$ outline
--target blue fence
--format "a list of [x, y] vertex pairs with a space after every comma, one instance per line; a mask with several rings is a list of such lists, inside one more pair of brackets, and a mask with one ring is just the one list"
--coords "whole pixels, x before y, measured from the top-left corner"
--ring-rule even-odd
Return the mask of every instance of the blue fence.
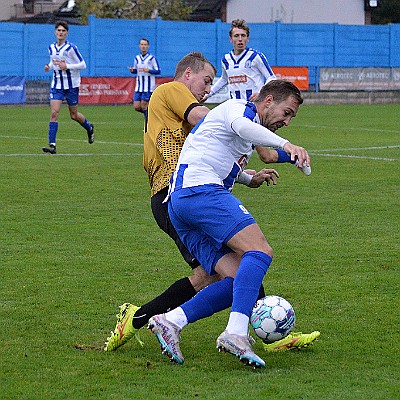
[[[142, 36], [150, 40], [150, 51], [158, 58], [161, 68], [161, 76], [167, 77], [173, 76], [177, 61], [190, 51], [199, 50], [215, 65], [220, 73], [220, 58], [232, 48], [229, 39], [230, 23], [224, 23], [218, 20], [214, 22], [188, 22], [156, 20], [130, 20], [100, 19], [90, 16], [88, 26], [70, 26], [69, 39], [78, 46], [87, 63], [88, 67], [82, 76], [131, 76], [127, 67], [132, 64], [134, 55], [138, 53], [138, 42]], [[250, 41], [251, 46], [265, 53], [272, 66], [306, 66], [310, 68], [310, 85], [315, 84], [316, 71], [321, 67], [400, 67], [400, 24], [358, 26], [333, 24], [285, 24], [276, 22], [249, 24], [251, 30]], [[55, 39], [53, 25], [27, 24], [3, 22], [0, 25], [0, 76], [23, 76], [31, 78], [41, 78], [47, 75], [43, 70], [44, 64], [48, 62], [47, 47]]]

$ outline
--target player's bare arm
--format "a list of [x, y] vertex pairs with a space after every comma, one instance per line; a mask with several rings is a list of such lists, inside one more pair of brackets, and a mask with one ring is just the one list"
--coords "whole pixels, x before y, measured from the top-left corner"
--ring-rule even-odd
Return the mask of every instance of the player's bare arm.
[[268, 148], [269, 147], [260, 146], [256, 146], [256, 150], [261, 161], [267, 164], [272, 163], [276, 163], [278, 160], [278, 154], [276, 150]]

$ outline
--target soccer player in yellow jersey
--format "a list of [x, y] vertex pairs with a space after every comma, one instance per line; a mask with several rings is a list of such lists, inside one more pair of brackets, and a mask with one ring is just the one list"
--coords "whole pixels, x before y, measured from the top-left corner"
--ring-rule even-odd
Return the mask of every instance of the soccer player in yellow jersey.
[[[144, 148], [143, 165], [148, 174], [151, 191], [151, 206], [154, 217], [159, 227], [173, 239], [186, 262], [192, 267], [192, 275], [181, 279], [175, 282], [166, 290], [157, 297], [140, 307], [127, 303], [122, 305], [117, 316], [117, 325], [107, 340], [104, 351], [114, 351], [135, 335], [141, 327], [145, 326], [151, 317], [175, 308], [192, 298], [196, 293], [219, 278], [215, 275], [211, 277], [201, 266], [197, 259], [192, 256], [180, 240], [169, 218], [167, 208], [163, 202], [168, 192], [169, 180], [177, 164], [182, 147], [191, 129], [208, 113], [209, 109], [200, 102], [210, 90], [216, 71], [215, 67], [199, 52], [192, 52], [181, 59], [177, 65], [173, 82], [163, 84], [155, 89], [150, 99], [148, 107], [148, 122], [147, 131], [144, 135]], [[258, 186], [270, 177], [269, 169], [264, 169], [249, 179], [258, 180]], [[262, 159], [265, 163], [274, 162], [275, 150], [270, 150], [270, 157], [266, 147], [265, 154]], [[303, 335], [302, 348], [314, 340], [308, 339], [308, 335]], [[260, 298], [264, 295], [263, 286], [260, 290]], [[300, 344], [298, 334], [294, 340]], [[241, 182], [249, 185], [251, 182]], [[301, 347], [294, 344], [293, 347]]]

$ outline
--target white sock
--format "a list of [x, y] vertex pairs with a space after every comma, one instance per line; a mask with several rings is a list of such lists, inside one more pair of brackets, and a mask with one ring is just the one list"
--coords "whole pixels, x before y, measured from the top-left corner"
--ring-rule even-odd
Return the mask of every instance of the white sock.
[[248, 332], [249, 317], [248, 317], [244, 314], [236, 312], [231, 312], [229, 318], [228, 323], [226, 329], [229, 334], [234, 334], [243, 336], [247, 336]]
[[168, 321], [173, 323], [179, 327], [181, 329], [187, 325], [188, 321], [186, 316], [182, 308], [181, 307], [177, 307], [177, 308], [166, 313], [165, 316]]

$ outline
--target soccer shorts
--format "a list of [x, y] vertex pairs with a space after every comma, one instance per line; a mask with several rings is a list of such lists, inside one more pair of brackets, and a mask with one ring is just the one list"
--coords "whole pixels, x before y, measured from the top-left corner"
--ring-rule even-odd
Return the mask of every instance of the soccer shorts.
[[135, 90], [134, 95], [134, 101], [144, 101], [149, 102], [152, 92], [136, 92]]
[[252, 216], [235, 196], [223, 187], [215, 184], [194, 187], [181, 189], [172, 193], [168, 203], [168, 210], [170, 219], [183, 243], [194, 257], [199, 260], [204, 269], [210, 274], [215, 274], [215, 265], [222, 256], [232, 251], [226, 244], [234, 235], [246, 227], [256, 222]]
[[190, 266], [193, 269], [200, 265], [199, 261], [194, 258], [190, 253], [184, 245], [179, 237], [170, 220], [168, 213], [167, 204], [162, 204], [168, 193], [168, 186], [151, 197], [151, 207], [153, 215], [159, 227], [173, 239], [181, 254], [184, 259]]
[[67, 89], [59, 89], [51, 88], [50, 93], [50, 100], [58, 100], [63, 101], [65, 98], [69, 106], [74, 106], [78, 104], [79, 94], [79, 87], [75, 88]]

